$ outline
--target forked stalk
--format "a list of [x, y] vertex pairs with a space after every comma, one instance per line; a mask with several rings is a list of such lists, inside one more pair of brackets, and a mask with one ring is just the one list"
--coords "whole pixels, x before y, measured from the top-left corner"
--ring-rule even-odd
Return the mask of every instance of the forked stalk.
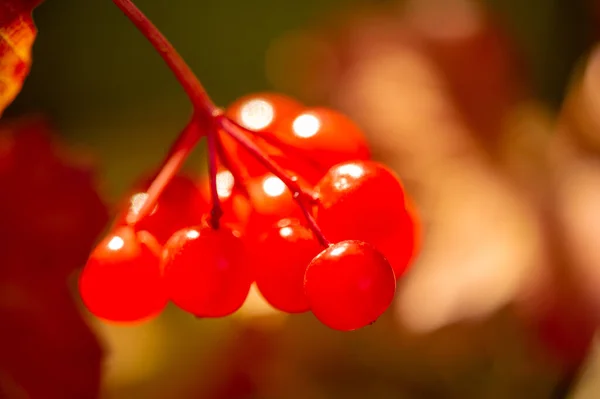
[[129, 0], [112, 0], [116, 4], [153, 46], [173, 72], [190, 99], [194, 108], [194, 115], [192, 120], [180, 135], [164, 162], [163, 166], [147, 191], [147, 197], [138, 212], [131, 210], [127, 216], [127, 223], [135, 224], [148, 215], [154, 207], [160, 195], [182, 165], [204, 133], [208, 132], [208, 154], [212, 205], [211, 214], [211, 223], [213, 228], [218, 228], [222, 212], [216, 184], [218, 145], [218, 127], [222, 129], [235, 140], [268, 170], [281, 180], [289, 190], [303, 213], [310, 228], [324, 248], [330, 245], [315, 221], [307, 205], [314, 202], [314, 196], [300, 187], [295, 177], [291, 176], [248, 138], [245, 129], [223, 115], [221, 109], [214, 104], [198, 79], [172, 45], [148, 18]]
[[263, 140], [270, 145], [285, 152], [286, 156], [292, 156], [297, 161], [312, 169], [314, 171], [324, 174], [328, 168], [322, 165], [315, 159], [308, 157], [295, 147], [281, 141], [272, 134], [263, 132], [258, 132], [247, 128], [232, 120], [231, 121], [234, 125], [248, 134], [254, 136]]

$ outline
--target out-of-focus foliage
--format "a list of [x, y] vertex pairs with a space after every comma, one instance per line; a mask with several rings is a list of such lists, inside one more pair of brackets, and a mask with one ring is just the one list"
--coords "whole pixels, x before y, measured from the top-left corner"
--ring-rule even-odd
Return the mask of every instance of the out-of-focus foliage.
[[73, 151], [54, 141], [52, 129], [44, 119], [32, 117], [10, 122], [3, 119], [0, 125], [0, 226], [0, 374], [0, 397], [16, 398], [21, 390], [32, 398], [97, 397], [100, 383], [101, 348], [97, 338], [85, 321], [69, 289], [68, 278], [85, 262], [95, 240], [108, 220], [108, 212], [96, 188], [93, 167], [82, 151]]

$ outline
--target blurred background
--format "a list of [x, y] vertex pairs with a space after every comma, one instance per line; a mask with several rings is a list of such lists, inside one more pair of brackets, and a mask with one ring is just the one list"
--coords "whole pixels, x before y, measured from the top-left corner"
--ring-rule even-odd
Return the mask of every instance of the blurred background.
[[[600, 37], [600, 3], [594, 0], [356, 0], [250, 1], [136, 0], [136, 4], [155, 22], [195, 71], [217, 104], [225, 105], [251, 92], [278, 91], [297, 97], [308, 105], [323, 104], [340, 109], [359, 122], [371, 141], [376, 157], [395, 168], [418, 206], [423, 228], [422, 252], [401, 284], [395, 305], [375, 325], [353, 333], [337, 333], [320, 324], [311, 314], [286, 316], [274, 311], [254, 292], [240, 311], [224, 320], [198, 320], [171, 307], [154, 321], [137, 326], [110, 326], [72, 306], [70, 296], [42, 285], [38, 270], [27, 276], [29, 303], [51, 303], [38, 324], [26, 324], [7, 309], [5, 347], [0, 353], [0, 396], [56, 398], [108, 398], [531, 398], [592, 397], [600, 397], [600, 388], [583, 381], [579, 393], [572, 389], [589, 362], [600, 302], [596, 287], [600, 280], [600, 157], [600, 51], [593, 46]], [[53, 133], [88, 165], [93, 162], [99, 194], [111, 211], [138, 179], [156, 167], [186, 122], [192, 107], [159, 56], [110, 1], [48, 0], [33, 13], [40, 33], [34, 47], [34, 66], [21, 94], [3, 115], [3, 123], [28, 115], [45, 115], [52, 121]], [[13, 340], [31, 348], [1, 362]], [[205, 168], [201, 151], [186, 167], [199, 172]], [[38, 374], [16, 384], [12, 368]], [[23, 387], [44, 386], [34, 395]], [[49, 276], [44, 282], [61, 285]]]

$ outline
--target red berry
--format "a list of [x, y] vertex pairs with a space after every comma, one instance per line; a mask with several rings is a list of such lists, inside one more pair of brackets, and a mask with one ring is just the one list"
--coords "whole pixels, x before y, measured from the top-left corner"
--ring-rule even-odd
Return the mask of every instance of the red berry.
[[150, 318], [160, 313], [167, 303], [160, 266], [160, 246], [148, 232], [136, 232], [130, 227], [118, 227], [100, 243], [92, 253], [79, 279], [79, 291], [85, 305], [97, 317], [111, 321], [122, 322], [132, 322]]
[[[247, 188], [249, 193], [253, 208], [249, 218], [248, 225], [247, 234], [260, 234], [283, 218], [303, 218], [302, 213], [296, 201], [281, 179], [270, 173], [251, 179], [247, 182]], [[297, 180], [302, 187], [307, 187], [307, 183], [302, 180]]]
[[353, 161], [336, 165], [330, 169], [316, 187], [319, 203], [317, 215], [324, 228], [329, 228], [333, 234], [347, 229], [354, 230], [366, 227], [382, 232], [392, 231], [395, 227], [390, 225], [389, 221], [402, 218], [405, 212], [405, 194], [399, 178], [388, 168], [383, 164], [372, 161]]
[[252, 247], [253, 254], [252, 261], [257, 286], [264, 297], [272, 306], [280, 310], [291, 313], [301, 313], [310, 309], [304, 290], [304, 276], [308, 265], [311, 261], [322, 249], [310, 229], [300, 224], [298, 219], [283, 219], [262, 235]]
[[316, 215], [317, 222], [327, 237], [332, 241], [351, 240], [359, 240], [369, 242], [389, 259], [399, 278], [411, 257], [404, 254], [413, 252], [413, 229], [406, 211], [404, 190], [400, 181], [392, 171], [382, 164], [371, 161], [355, 161], [336, 165], [330, 169], [315, 188], [319, 198]]
[[[326, 108], [308, 108], [290, 118], [280, 136], [282, 142], [297, 149], [319, 166], [323, 172], [317, 179], [321, 178], [326, 170], [339, 163], [352, 160], [365, 160], [370, 158], [370, 152], [366, 138], [359, 127], [351, 120], [340, 112]], [[297, 172], [304, 176], [304, 168], [300, 169], [296, 168]], [[309, 169], [306, 174], [309, 175]]]
[[167, 242], [163, 256], [164, 273], [169, 297], [180, 308], [199, 317], [223, 317], [236, 311], [244, 302], [249, 291], [252, 280], [249, 266], [246, 258], [247, 252], [238, 232], [230, 229], [225, 225], [221, 225], [217, 231], [207, 226], [193, 228], [187, 228], [175, 233], [171, 239]]
[[[303, 108], [302, 104], [291, 98], [280, 94], [270, 93], [258, 93], [251, 95], [245, 96], [232, 103], [226, 110], [225, 114], [234, 121], [246, 128], [253, 131], [276, 136], [282, 125], [289, 117], [297, 113]], [[234, 162], [246, 169], [250, 177], [258, 176], [266, 172], [265, 167], [235, 141], [225, 134], [221, 134], [221, 139], [226, 151]], [[289, 166], [283, 152], [262, 139], [257, 137], [252, 140], [266, 153], [283, 166]]]
[[397, 278], [402, 277], [408, 268], [415, 255], [414, 225], [411, 216], [406, 212], [397, 232], [388, 236], [375, 239], [371, 242], [386, 258], [391, 265]]
[[314, 315], [324, 324], [334, 329], [344, 331], [354, 330], [368, 325], [374, 322], [382, 315], [392, 302], [395, 293], [396, 281], [393, 270], [385, 258], [372, 245], [359, 241], [343, 241], [330, 246], [315, 257], [306, 270], [305, 281], [305, 292]]
[[[163, 244], [177, 231], [187, 226], [199, 224], [209, 207], [196, 184], [190, 177], [183, 175], [176, 175], [167, 185], [159, 198], [153, 211], [135, 226], [138, 231], [144, 230], [149, 232], [157, 239], [159, 243]], [[148, 196], [145, 191], [150, 185], [153, 179], [149, 179], [142, 185], [142, 189], [128, 197], [128, 210], [139, 210]], [[126, 211], [119, 224], [125, 224]]]
[[422, 233], [422, 228], [416, 208], [409, 197], [405, 197], [406, 211], [399, 228], [396, 233], [380, 240], [376, 244], [377, 249], [383, 253], [392, 266], [397, 278], [401, 277], [419, 252], [421, 247]]

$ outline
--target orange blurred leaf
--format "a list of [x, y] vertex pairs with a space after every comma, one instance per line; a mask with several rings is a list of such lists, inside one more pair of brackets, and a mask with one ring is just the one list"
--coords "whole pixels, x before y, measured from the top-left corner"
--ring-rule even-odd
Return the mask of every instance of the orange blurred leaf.
[[44, 0], [0, 0], [0, 117], [4, 110], [14, 99], [20, 91], [24, 81], [30, 71], [31, 63], [31, 51], [37, 32], [31, 14], [34, 8]]

